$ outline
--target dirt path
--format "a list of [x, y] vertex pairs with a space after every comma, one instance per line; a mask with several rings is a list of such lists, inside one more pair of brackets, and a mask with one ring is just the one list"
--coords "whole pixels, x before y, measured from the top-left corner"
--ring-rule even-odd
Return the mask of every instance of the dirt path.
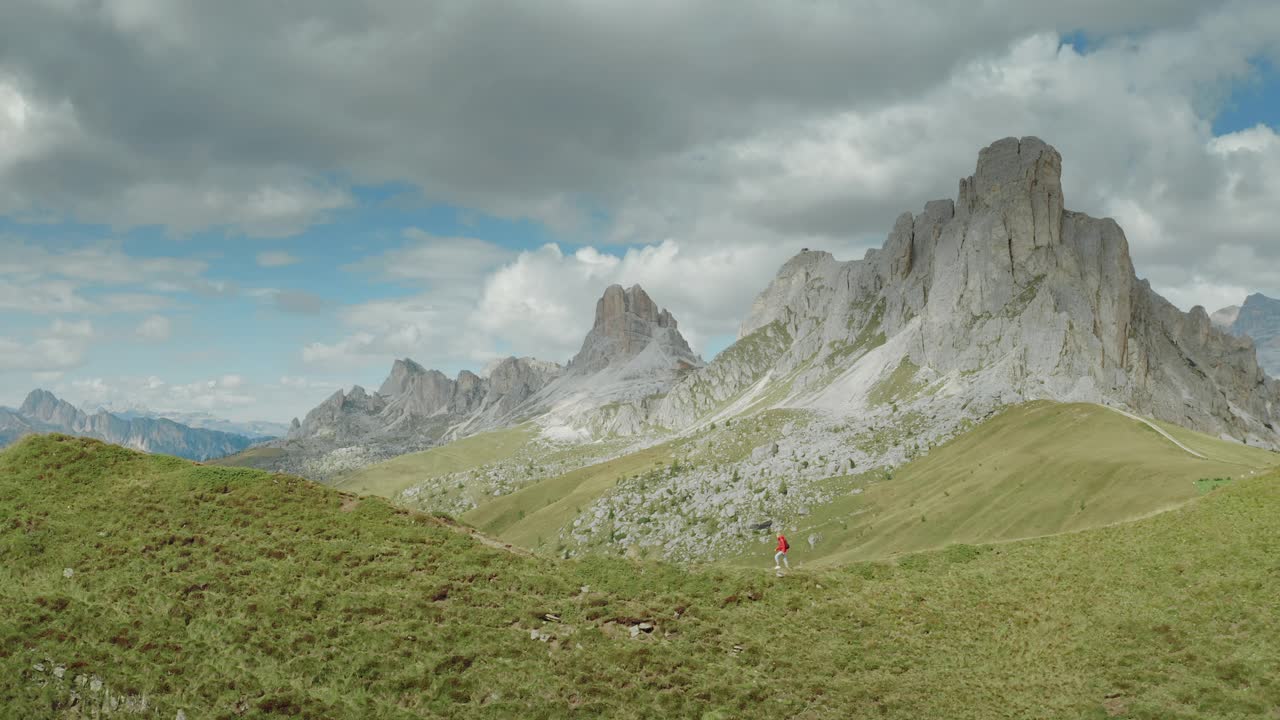
[[1166, 431], [1155, 424], [1146, 419], [1123, 410], [1109, 406], [1102, 406], [1131, 419], [1142, 423], [1154, 430], [1179, 448], [1197, 458], [1208, 460], [1211, 459], [1206, 456], [1189, 448], [1176, 439]]

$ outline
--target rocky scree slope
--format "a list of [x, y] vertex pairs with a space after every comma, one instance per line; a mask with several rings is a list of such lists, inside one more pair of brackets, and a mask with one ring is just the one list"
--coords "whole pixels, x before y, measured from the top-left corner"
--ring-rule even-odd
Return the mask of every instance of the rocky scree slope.
[[16, 410], [0, 410], [0, 448], [28, 434], [54, 432], [92, 438], [142, 451], [172, 455], [194, 460], [207, 460], [237, 453], [251, 446], [255, 440], [248, 437], [219, 431], [193, 428], [164, 418], [136, 417], [121, 417], [103, 410], [90, 414], [86, 413], [48, 391], [38, 389], [29, 393], [22, 406]]

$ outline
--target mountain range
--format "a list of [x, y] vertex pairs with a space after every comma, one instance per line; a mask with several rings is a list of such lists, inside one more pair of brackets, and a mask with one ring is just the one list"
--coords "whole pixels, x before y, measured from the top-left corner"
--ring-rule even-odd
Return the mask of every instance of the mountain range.
[[166, 454], [196, 460], [219, 458], [245, 450], [256, 442], [255, 438], [215, 430], [196, 428], [165, 418], [113, 414], [102, 409], [90, 414], [59, 398], [49, 391], [37, 389], [29, 394], [19, 409], [0, 408], [0, 446], [7, 445], [28, 434], [54, 432], [97, 439], [142, 451]]
[[563, 441], [583, 441], [599, 435], [634, 435], [642, 430], [649, 399], [666, 391], [680, 378], [706, 364], [690, 348], [671, 313], [657, 306], [641, 287], [608, 287], [597, 303], [594, 323], [577, 354], [565, 365], [529, 358], [509, 357], [492, 363], [478, 374], [464, 370], [453, 378], [406, 358], [395, 361], [388, 376], [375, 393], [358, 386], [335, 393], [300, 420], [294, 419], [286, 438], [264, 444], [262, 451], [275, 451], [267, 465], [320, 480], [382, 460], [488, 430], [512, 426], [536, 417], [546, 438]]
[[144, 418], [167, 419], [194, 429], [202, 429], [215, 430], [231, 434], [244, 436], [254, 440], [267, 440], [283, 437], [288, 433], [289, 425], [285, 423], [266, 421], [238, 421], [226, 419], [207, 412], [161, 411], [139, 406], [126, 406], [100, 405], [92, 411], [104, 411], [123, 419]]
[[[696, 558], [753, 537], [772, 520], [794, 519], [856, 491], [852, 478], [884, 476], [1018, 403], [1041, 400], [1102, 405], [1232, 441], [1272, 449], [1280, 447], [1280, 385], [1263, 371], [1252, 339], [1221, 330], [1201, 306], [1184, 314], [1136, 276], [1125, 235], [1117, 222], [1065, 209], [1059, 152], [1036, 137], [1000, 139], [979, 153], [974, 174], [960, 180], [956, 198], [933, 201], [898, 218], [882, 247], [855, 261], [838, 261], [830, 253], [806, 250], [787, 262], [754, 302], [735, 343], [707, 364], [690, 351], [673, 316], [637, 287], [606, 289], [580, 352], [566, 365], [510, 357], [481, 375], [465, 372], [452, 379], [406, 359], [397, 361], [382, 388], [337, 393], [292, 426], [290, 436], [229, 461], [288, 471], [428, 509], [461, 513], [481, 527], [532, 542], [554, 536], [567, 554], [596, 547], [656, 546], [668, 557]], [[441, 445], [449, 458], [428, 453], [386, 463], [389, 458]], [[464, 438], [468, 445], [448, 454], [449, 444]]]

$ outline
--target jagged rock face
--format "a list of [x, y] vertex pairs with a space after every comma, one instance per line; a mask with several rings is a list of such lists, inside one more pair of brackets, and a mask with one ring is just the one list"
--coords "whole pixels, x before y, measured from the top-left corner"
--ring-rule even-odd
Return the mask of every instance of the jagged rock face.
[[[602, 434], [632, 435], [643, 431], [653, 410], [652, 398], [668, 390], [683, 374], [704, 365], [679, 332], [675, 317], [655, 304], [641, 287], [611, 286], [597, 303], [595, 323], [569, 367], [530, 358], [509, 357], [489, 364], [481, 376], [464, 370], [454, 379], [407, 359], [397, 360], [377, 393], [371, 396], [359, 388], [333, 395], [292, 428], [287, 439], [270, 444], [287, 452], [275, 467], [320, 479], [371, 462], [465, 436], [534, 419], [554, 437], [579, 437]], [[327, 463], [317, 459], [348, 449], [339, 462]]]
[[396, 360], [390, 374], [377, 394], [387, 400], [387, 407], [380, 411], [388, 428], [417, 419], [448, 415], [461, 417], [480, 412], [496, 419], [513, 410], [559, 374], [560, 366], [527, 358], [509, 357], [488, 368], [488, 378], [483, 378], [465, 369], [453, 380], [436, 370], [428, 370], [410, 359]]
[[410, 358], [396, 360], [388, 377], [378, 390], [378, 395], [393, 396], [401, 394], [407, 391], [411, 382], [419, 376], [424, 374], [428, 371]]
[[437, 370], [429, 370], [409, 359], [398, 359], [377, 393], [370, 394], [357, 385], [348, 393], [340, 390], [310, 412], [301, 423], [293, 423], [287, 439], [270, 444], [300, 457], [283, 461], [280, 467], [322, 479], [329, 474], [308, 469], [307, 458], [322, 456], [345, 447], [360, 446], [371, 451], [334, 470], [338, 471], [398, 454], [428, 447], [444, 438], [501, 426], [515, 420], [513, 413], [529, 398], [562, 372], [560, 365], [526, 358], [510, 357], [491, 365], [486, 378], [464, 370], [453, 380]]
[[289, 438], [294, 439], [306, 437], [340, 437], [347, 434], [359, 434], [358, 426], [361, 422], [361, 418], [367, 418], [381, 411], [382, 407], [370, 402], [370, 396], [359, 386], [355, 386], [349, 394], [340, 389], [307, 414], [297, 429], [290, 432]]
[[1259, 362], [1271, 377], [1280, 379], [1280, 300], [1273, 299], [1261, 294], [1255, 294], [1248, 297], [1231, 324], [1231, 332], [1240, 336], [1247, 336], [1253, 339], [1256, 345]]
[[11, 441], [31, 432], [57, 432], [93, 438], [147, 452], [168, 454], [195, 460], [207, 460], [240, 452], [253, 444], [251, 438], [214, 430], [193, 428], [164, 418], [138, 417], [123, 418], [102, 410], [90, 415], [45, 390], [37, 390], [30, 393], [18, 411], [0, 416], [0, 441]]
[[577, 374], [593, 374], [610, 366], [624, 364], [639, 355], [655, 342], [678, 363], [683, 363], [686, 369], [700, 366], [702, 362], [694, 354], [678, 331], [677, 322], [667, 310], [659, 308], [639, 285], [624, 290], [619, 284], [608, 287], [597, 304], [594, 325], [584, 341], [582, 348], [569, 364], [570, 369]]
[[529, 358], [519, 358], [509, 357], [491, 368], [488, 378], [488, 384], [483, 402], [485, 407], [494, 409], [497, 414], [504, 415], [514, 411], [561, 374], [562, 368], [552, 363], [548, 363]]
[[[767, 370], [768, 382], [786, 378], [792, 395], [783, 403], [854, 414], [864, 407], [868, 389], [904, 360], [931, 377], [949, 377], [946, 394], [991, 407], [1032, 398], [1120, 403], [1136, 411], [1212, 433], [1273, 445], [1280, 392], [1261, 372], [1248, 343], [1215, 329], [1203, 309], [1183, 314], [1136, 278], [1123, 232], [1115, 222], [1064, 210], [1060, 179], [1061, 156], [1038, 138], [1007, 138], [981, 151], [974, 176], [961, 180], [957, 201], [933, 201], [918, 215], [902, 214], [882, 248], [860, 261], [838, 262], [827, 253], [805, 252], [788, 262], [754, 305], [741, 333], [745, 341], [767, 326], [785, 331], [792, 341]], [[671, 391], [657, 413], [669, 427], [679, 427], [718, 407], [724, 398], [749, 397], [762, 373], [720, 366], [742, 362], [727, 353]], [[703, 376], [714, 373], [737, 384], [699, 402], [695, 391]]]
[[60, 427], [71, 427], [82, 421], [85, 416], [73, 405], [56, 397], [50, 392], [38, 389], [29, 393], [23, 404], [18, 411], [20, 415], [38, 420], [47, 424]]

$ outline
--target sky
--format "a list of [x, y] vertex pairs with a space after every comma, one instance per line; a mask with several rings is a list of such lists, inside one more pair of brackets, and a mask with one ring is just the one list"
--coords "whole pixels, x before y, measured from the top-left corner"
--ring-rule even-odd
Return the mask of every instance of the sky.
[[803, 0], [493, 2], [301, 0], [7, 0], [0, 9], [0, 405], [16, 406], [37, 386], [84, 406], [206, 412], [236, 420], [287, 421], [352, 383], [377, 388], [398, 356], [452, 373], [512, 354], [564, 362], [579, 348], [605, 286], [638, 283], [675, 315], [692, 346], [708, 360], [732, 341], [752, 302], [789, 256], [806, 246], [852, 260], [881, 245], [898, 214], [956, 194], [958, 178], [972, 173], [978, 149], [1001, 137], [1036, 135], [1062, 152], [1066, 207], [1120, 221], [1140, 275], [1182, 309], [1236, 305], [1250, 292], [1280, 293], [1280, 2], [1199, 0], [959, 3]]

